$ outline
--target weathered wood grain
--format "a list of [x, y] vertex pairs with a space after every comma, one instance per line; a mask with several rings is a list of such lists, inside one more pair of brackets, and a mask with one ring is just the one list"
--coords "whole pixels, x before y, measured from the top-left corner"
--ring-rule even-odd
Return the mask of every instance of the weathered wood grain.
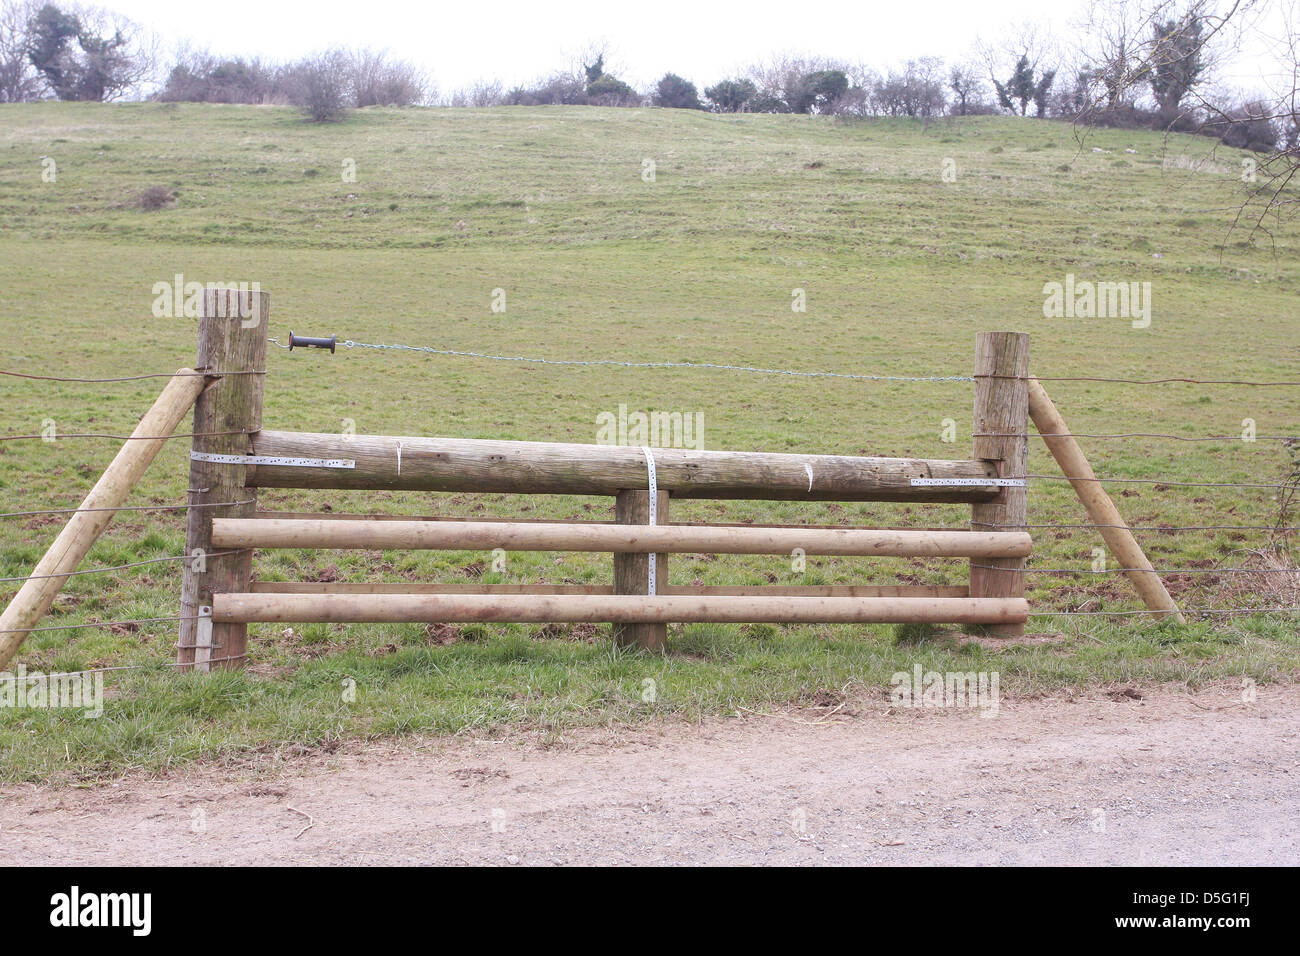
[[[974, 457], [995, 467], [998, 477], [1023, 477], [1027, 470], [1029, 335], [1015, 332], [988, 332], [977, 335], [975, 374], [974, 425]], [[1024, 594], [1024, 557], [998, 558], [973, 558], [970, 573], [971, 596], [978, 598], [1018, 598]], [[972, 529], [979, 530], [1023, 531], [1027, 521], [1027, 488], [1006, 487], [995, 499], [975, 504], [972, 509]], [[1023, 635], [1023, 623], [991, 627], [990, 634], [1009, 637]]]
[[215, 595], [213, 607], [214, 621], [230, 622], [351, 623], [394, 622], [509, 622], [538, 623], [590, 622], [639, 623], [897, 623], [918, 622], [991, 623], [1025, 621], [1029, 604], [1021, 598], [775, 597], [741, 596], [548, 595], [302, 594], [231, 593]]
[[[250, 487], [420, 490], [424, 491], [615, 495], [621, 490], [647, 487], [645, 454], [637, 447], [532, 442], [313, 433], [264, 430], [251, 439], [256, 455], [354, 460], [355, 468], [260, 466], [249, 468], [246, 481]], [[997, 487], [912, 487], [911, 478], [995, 478], [995, 468], [986, 462], [970, 461], [654, 449], [659, 487], [677, 498], [942, 502], [981, 502], [997, 498]]]
[[[206, 289], [199, 326], [198, 366], [218, 378], [195, 402], [194, 432], [255, 432], [260, 429], [265, 375], [244, 373], [265, 371], [269, 304], [269, 293]], [[217, 507], [191, 507], [187, 513], [185, 566], [183, 574], [177, 663], [184, 666], [194, 662], [198, 607], [211, 603], [211, 594], [220, 591], [241, 591], [247, 586], [251, 571], [251, 552], [214, 556], [210, 528], [214, 517], [251, 517], [256, 509], [256, 493], [245, 487], [245, 466], [190, 461], [190, 503], [196, 505], [228, 501], [245, 501], [240, 505]], [[244, 625], [214, 622], [212, 637], [218, 667], [242, 668], [247, 639]], [[199, 435], [193, 439], [192, 449], [199, 452], [244, 455], [251, 450], [248, 434]]]
[[[642, 554], [652, 553], [789, 554], [797, 548], [810, 555], [905, 557], [970, 557], [993, 558], [1022, 557], [1031, 553], [1032, 539], [1027, 532], [893, 530], [879, 529], [776, 528], [698, 525], [645, 525], [646, 505], [629, 499], [636, 492], [625, 492], [619, 509], [628, 524], [597, 524], [552, 522], [380, 521], [339, 519], [217, 518], [212, 521], [212, 544], [218, 548], [391, 549], [614, 552]], [[644, 560], [634, 572], [643, 582], [647, 574]], [[659, 568], [658, 579], [666, 579], [666, 568]], [[661, 491], [660, 507], [665, 509], [667, 498]]]

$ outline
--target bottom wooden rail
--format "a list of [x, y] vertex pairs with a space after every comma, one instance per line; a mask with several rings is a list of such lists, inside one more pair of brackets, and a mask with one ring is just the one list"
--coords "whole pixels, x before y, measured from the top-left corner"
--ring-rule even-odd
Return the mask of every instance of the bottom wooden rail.
[[427, 594], [329, 594], [227, 593], [213, 596], [213, 621], [235, 623], [270, 622], [311, 623], [426, 622], [611, 623], [949, 623], [994, 624], [1026, 622], [1030, 608], [1023, 598], [712, 596], [661, 595]]

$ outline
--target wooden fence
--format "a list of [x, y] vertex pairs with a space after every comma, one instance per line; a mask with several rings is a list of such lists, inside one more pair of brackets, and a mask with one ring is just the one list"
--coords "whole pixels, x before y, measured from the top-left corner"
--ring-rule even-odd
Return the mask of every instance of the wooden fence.
[[[1032, 545], [1027, 533], [1024, 476], [1027, 455], [1028, 335], [993, 331], [977, 339], [974, 405], [976, 432], [1009, 436], [977, 439], [970, 459], [948, 460], [639, 448], [581, 444], [291, 432], [262, 429], [262, 375], [225, 374], [195, 402], [195, 430], [242, 429], [249, 434], [194, 439], [191, 487], [197, 490], [187, 525], [187, 553], [204, 552], [207, 566], [184, 574], [178, 662], [186, 666], [212, 655], [239, 660], [246, 650], [249, 622], [611, 622], [618, 641], [656, 651], [663, 647], [668, 622], [954, 622], [985, 625], [1000, 635], [1021, 633], [1028, 614], [1022, 570]], [[606, 586], [569, 585], [262, 583], [252, 581], [252, 553], [267, 548], [597, 551], [614, 554], [613, 580]], [[457, 520], [257, 512], [256, 489], [263, 488], [376, 489], [475, 493], [606, 495], [615, 498], [614, 523]], [[793, 554], [970, 558], [970, 586], [870, 585], [738, 587], [685, 587], [666, 584], [670, 553]], [[972, 506], [971, 530], [934, 531], [673, 524], [668, 511], [673, 498], [964, 503]], [[200, 325], [199, 367], [219, 374], [264, 369], [266, 331], [227, 318], [250, 311], [246, 300], [237, 310], [226, 292], [209, 291]], [[265, 292], [252, 310], [270, 314]], [[651, 523], [651, 469], [656, 491]], [[231, 499], [244, 504], [207, 507]]]
[[[996, 636], [1022, 635], [1030, 611], [1024, 596], [1025, 563], [1033, 545], [1027, 530], [1027, 431], [1031, 418], [1149, 609], [1180, 621], [1182, 617], [1039, 382], [1029, 375], [1029, 336], [1019, 332], [988, 332], [977, 335], [974, 374], [974, 441], [969, 459], [926, 459], [620, 447], [583, 444], [288, 432], [262, 429], [269, 294], [211, 288], [204, 293], [196, 368], [180, 370], [0, 618], [0, 666], [6, 665], [192, 404], [194, 415], [177, 663], [182, 669], [243, 666], [249, 622], [610, 622], [619, 643], [662, 650], [668, 622], [949, 622], [981, 625]], [[252, 553], [266, 548], [592, 551], [613, 553], [613, 577], [609, 585], [254, 582]], [[614, 497], [614, 522], [406, 518], [381, 515], [281, 514], [257, 511], [258, 487], [540, 494], [606, 495]], [[788, 554], [967, 558], [970, 562], [969, 585], [671, 586], [666, 575], [670, 553]], [[673, 498], [960, 503], [971, 506], [970, 530], [898, 530], [836, 527], [679, 524], [668, 520]]]

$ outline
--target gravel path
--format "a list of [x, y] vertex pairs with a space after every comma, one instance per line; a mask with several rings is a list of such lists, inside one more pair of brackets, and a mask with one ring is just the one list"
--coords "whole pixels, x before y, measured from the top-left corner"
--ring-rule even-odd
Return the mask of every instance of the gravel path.
[[155, 780], [126, 780], [89, 789], [7, 788], [0, 804], [0, 862], [78, 864], [638, 864], [1300, 864], [1300, 686], [1260, 687], [1256, 702], [1244, 704], [1238, 687], [1220, 684], [1192, 694], [1170, 687], [1009, 702], [988, 719], [968, 710], [890, 711], [881, 699], [768, 715], [570, 733], [557, 745], [542, 748], [532, 738], [411, 740], [263, 768], [199, 768]]

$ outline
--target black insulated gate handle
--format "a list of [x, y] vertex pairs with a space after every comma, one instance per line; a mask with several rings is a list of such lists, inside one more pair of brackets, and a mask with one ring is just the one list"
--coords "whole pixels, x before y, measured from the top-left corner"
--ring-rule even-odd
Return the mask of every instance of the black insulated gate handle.
[[289, 335], [289, 350], [293, 350], [295, 346], [306, 348], [319, 348], [324, 349], [328, 348], [331, 353], [335, 353], [336, 345], [336, 336], [324, 337], [315, 337], [297, 336], [291, 331]]

